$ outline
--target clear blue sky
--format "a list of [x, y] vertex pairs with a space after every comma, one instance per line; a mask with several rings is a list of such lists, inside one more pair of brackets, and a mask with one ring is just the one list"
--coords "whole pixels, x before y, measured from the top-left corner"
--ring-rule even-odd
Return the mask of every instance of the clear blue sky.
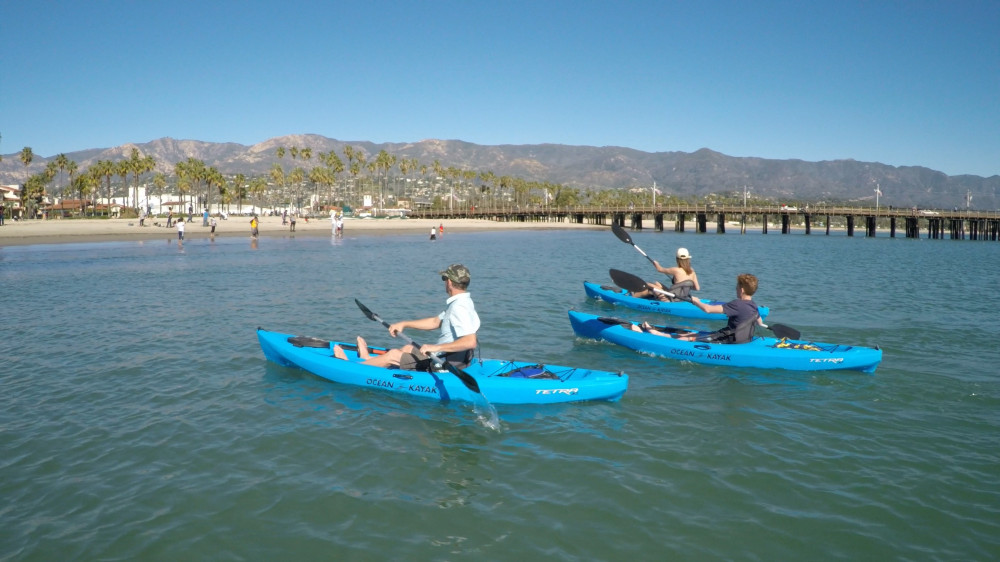
[[167, 137], [251, 145], [281, 135], [313, 133], [347, 141], [412, 142], [430, 138], [457, 139], [486, 145], [547, 143], [628, 147], [650, 152], [712, 149], [729, 155], [814, 161], [852, 158], [900, 166], [919, 165], [953, 174], [1000, 175], [1000, 2], [995, 0], [774, 2], [722, 1], [477, 1], [227, 2], [207, 0], [47, 2], [3, 1], [0, 21], [0, 154], [12, 154], [29, 145], [39, 157]]

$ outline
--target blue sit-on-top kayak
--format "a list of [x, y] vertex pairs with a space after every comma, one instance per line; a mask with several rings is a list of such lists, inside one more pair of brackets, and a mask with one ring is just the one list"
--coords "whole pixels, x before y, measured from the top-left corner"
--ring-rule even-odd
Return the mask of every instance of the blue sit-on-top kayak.
[[[258, 328], [257, 333], [262, 350], [267, 359], [280, 365], [299, 368], [331, 381], [440, 400], [475, 401], [480, 397], [451, 372], [411, 371], [364, 365], [359, 362], [356, 345], [274, 332]], [[493, 404], [544, 404], [594, 400], [617, 401], [627, 390], [628, 374], [518, 361], [478, 359], [462, 370], [476, 380], [482, 394]], [[341, 360], [333, 356], [332, 346], [339, 343], [349, 360]], [[383, 353], [386, 348], [370, 347], [371, 354]]]
[[[626, 290], [617, 287], [601, 285], [590, 282], [584, 282], [585, 291], [589, 297], [641, 311], [668, 314], [681, 317], [701, 319], [725, 320], [726, 316], [721, 313], [706, 313], [688, 301], [662, 301], [631, 296]], [[723, 305], [725, 301], [699, 299], [707, 305]], [[760, 317], [765, 318], [769, 312], [769, 308], [764, 306], [758, 306]]]
[[[608, 341], [636, 351], [669, 358], [713, 365], [809, 371], [828, 370], [855, 370], [873, 373], [882, 359], [882, 350], [875, 348], [755, 336], [749, 343], [729, 344], [707, 341], [686, 341], [666, 336], [629, 329], [636, 322], [571, 311], [569, 316], [574, 332], [581, 337]], [[658, 330], [668, 333], [687, 332], [687, 330], [655, 325]], [[696, 337], [706, 338], [713, 332], [696, 332]], [[757, 327], [758, 333], [765, 330]]]

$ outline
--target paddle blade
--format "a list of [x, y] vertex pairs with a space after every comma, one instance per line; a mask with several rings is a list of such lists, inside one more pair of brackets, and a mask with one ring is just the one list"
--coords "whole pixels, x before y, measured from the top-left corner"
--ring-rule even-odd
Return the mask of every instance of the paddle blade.
[[375, 321], [380, 321], [375, 314], [357, 299], [355, 299], [355, 303], [359, 308], [366, 316], [369, 319]]
[[598, 320], [603, 323], [611, 325], [619, 325], [626, 326], [633, 325], [631, 321], [621, 319], [614, 317], [599, 317]]
[[610, 269], [609, 273], [614, 283], [618, 286], [630, 292], [634, 292], [641, 291], [647, 288], [647, 284], [644, 280], [637, 276], [626, 272], [615, 269]]
[[445, 361], [443, 364], [447, 370], [453, 374], [471, 391], [481, 394], [481, 391], [477, 381], [470, 375], [464, 371]]
[[777, 337], [797, 340], [801, 338], [801, 334], [798, 330], [782, 324], [769, 324], [768, 327]]
[[626, 243], [634, 245], [630, 236], [623, 228], [616, 223], [612, 223], [612, 232], [622, 241]]

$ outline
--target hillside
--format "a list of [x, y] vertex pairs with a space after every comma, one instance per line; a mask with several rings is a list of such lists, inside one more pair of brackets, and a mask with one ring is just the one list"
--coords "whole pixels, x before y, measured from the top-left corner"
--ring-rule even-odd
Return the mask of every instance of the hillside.
[[[442, 166], [484, 171], [581, 188], [606, 189], [651, 186], [654, 182], [664, 193], [685, 196], [741, 192], [746, 184], [754, 196], [783, 201], [873, 201], [875, 184], [881, 187], [880, 205], [946, 208], [965, 206], [966, 193], [972, 193], [974, 209], [1000, 209], [1000, 175], [987, 178], [969, 175], [951, 176], [923, 167], [898, 167], [875, 163], [844, 160], [814, 162], [728, 156], [705, 148], [692, 153], [676, 152], [651, 153], [622, 147], [569, 146], [553, 144], [485, 146], [456, 140], [427, 140], [411, 143], [373, 143], [365, 141], [341, 141], [318, 135], [291, 135], [271, 139], [251, 146], [166, 138], [104, 149], [89, 149], [65, 154], [83, 170], [98, 160], [117, 160], [127, 157], [133, 146], [156, 159], [157, 171], [172, 174], [174, 164], [190, 157], [201, 160], [225, 174], [265, 174], [274, 163], [308, 168], [319, 165], [315, 157], [310, 161], [293, 161], [288, 154], [280, 161], [275, 152], [278, 147], [312, 148], [313, 154], [334, 150], [343, 158], [343, 148], [348, 145], [371, 156], [381, 150], [431, 166], [436, 159]], [[5, 154], [0, 165], [0, 184], [23, 183], [29, 174], [40, 172], [55, 155], [37, 156], [26, 171], [16, 153]]]

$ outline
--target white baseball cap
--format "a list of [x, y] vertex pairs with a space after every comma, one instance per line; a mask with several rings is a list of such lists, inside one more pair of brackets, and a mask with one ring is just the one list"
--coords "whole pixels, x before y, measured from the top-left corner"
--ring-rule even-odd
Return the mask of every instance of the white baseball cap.
[[682, 247], [678, 249], [676, 253], [676, 257], [680, 259], [687, 259], [691, 257], [691, 255], [687, 249]]

